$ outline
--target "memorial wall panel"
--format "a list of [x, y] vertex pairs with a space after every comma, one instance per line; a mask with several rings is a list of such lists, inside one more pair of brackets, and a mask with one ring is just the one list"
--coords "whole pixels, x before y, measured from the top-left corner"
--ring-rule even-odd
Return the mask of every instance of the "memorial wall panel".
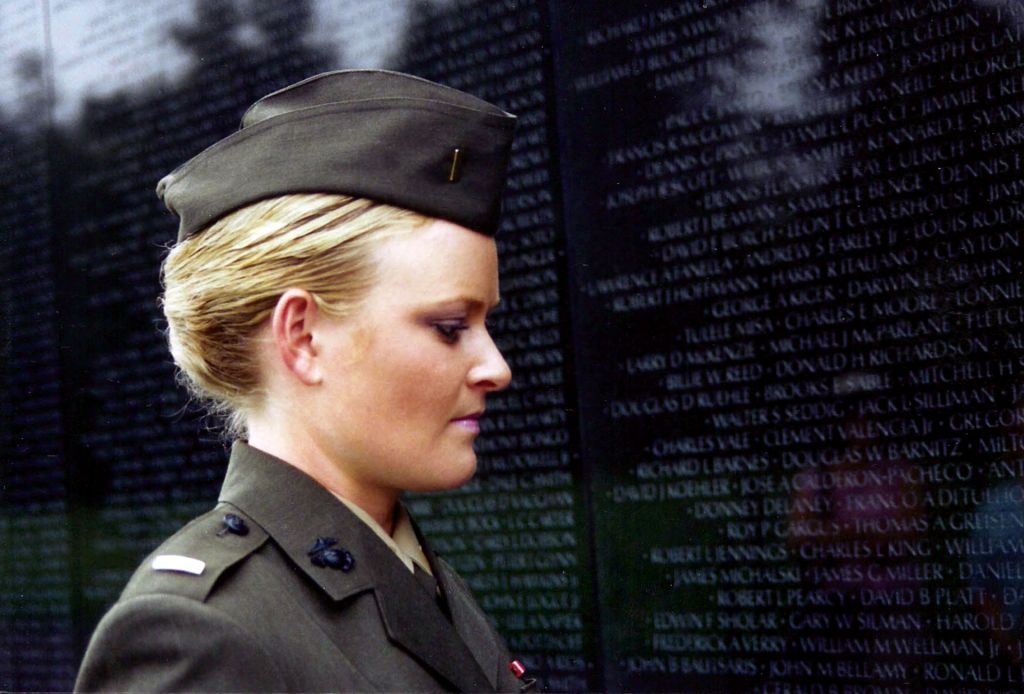
[[736, 3], [599, 3], [586, 9], [555, 2], [561, 152], [584, 465], [591, 470], [606, 684], [610, 689], [762, 692], [1020, 690], [1022, 602], [1021, 368], [1022, 270], [1021, 247], [1021, 24], [1010, 3], [918, 2]]

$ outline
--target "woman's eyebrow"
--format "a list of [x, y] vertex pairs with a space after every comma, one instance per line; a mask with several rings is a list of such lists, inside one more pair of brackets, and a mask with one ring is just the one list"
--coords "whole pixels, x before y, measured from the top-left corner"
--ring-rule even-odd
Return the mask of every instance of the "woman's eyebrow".
[[500, 296], [491, 301], [486, 301], [476, 296], [460, 295], [423, 302], [424, 306], [438, 307], [455, 306], [463, 306], [474, 309], [479, 309], [490, 310], [496, 307], [500, 304], [501, 300]]

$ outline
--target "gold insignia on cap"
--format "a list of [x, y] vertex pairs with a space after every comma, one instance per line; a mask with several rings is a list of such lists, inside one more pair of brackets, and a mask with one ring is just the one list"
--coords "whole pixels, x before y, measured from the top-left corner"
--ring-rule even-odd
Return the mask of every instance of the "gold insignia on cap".
[[462, 150], [457, 147], [452, 150], [450, 168], [449, 167], [448, 180], [450, 182], [457, 182], [459, 179], [461, 174], [462, 156]]

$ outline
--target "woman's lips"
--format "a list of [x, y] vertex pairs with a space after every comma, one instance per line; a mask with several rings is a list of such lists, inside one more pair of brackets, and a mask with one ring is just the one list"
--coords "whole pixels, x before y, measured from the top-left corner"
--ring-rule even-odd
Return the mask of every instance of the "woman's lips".
[[473, 433], [479, 433], [480, 429], [479, 420], [483, 413], [477, 413], [463, 417], [454, 419], [453, 418], [452, 423]]

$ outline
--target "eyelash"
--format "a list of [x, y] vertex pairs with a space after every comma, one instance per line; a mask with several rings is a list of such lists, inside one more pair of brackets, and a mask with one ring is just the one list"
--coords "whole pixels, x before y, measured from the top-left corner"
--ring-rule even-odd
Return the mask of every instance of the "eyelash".
[[445, 343], [453, 345], [458, 342], [462, 332], [470, 329], [467, 323], [461, 322], [437, 322], [433, 324], [434, 329]]

